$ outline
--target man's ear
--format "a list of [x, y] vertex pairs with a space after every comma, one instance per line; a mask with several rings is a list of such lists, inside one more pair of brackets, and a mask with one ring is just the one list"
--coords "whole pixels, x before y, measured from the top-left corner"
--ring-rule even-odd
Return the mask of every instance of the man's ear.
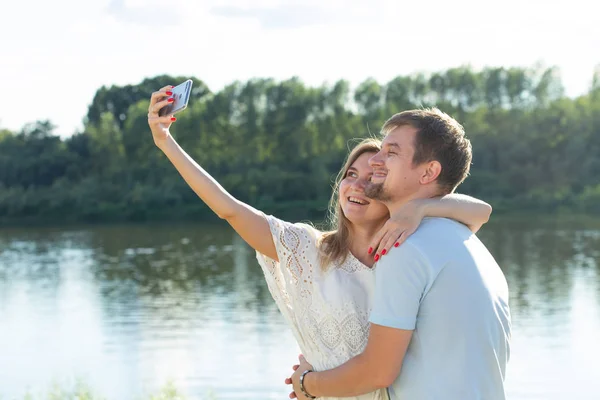
[[426, 163], [425, 168], [419, 182], [423, 185], [429, 184], [435, 181], [439, 176], [442, 170], [442, 166], [439, 162], [434, 160]]

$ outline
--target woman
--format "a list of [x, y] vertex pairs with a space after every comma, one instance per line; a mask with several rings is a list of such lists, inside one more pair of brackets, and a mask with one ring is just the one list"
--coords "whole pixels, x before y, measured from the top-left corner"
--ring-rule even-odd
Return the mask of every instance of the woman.
[[[438, 216], [452, 218], [468, 225], [474, 232], [487, 220], [492, 209], [489, 205], [467, 196], [454, 195], [410, 203], [399, 213], [391, 218], [386, 207], [381, 203], [368, 199], [364, 194], [364, 187], [373, 174], [367, 160], [379, 150], [380, 143], [373, 139], [364, 140], [351, 151], [338, 177], [331, 204], [334, 216], [332, 220], [333, 231], [322, 232], [307, 224], [292, 224], [264, 214], [250, 206], [235, 199], [181, 149], [169, 132], [173, 116], [158, 116], [159, 110], [171, 101], [168, 86], [151, 95], [148, 119], [155, 143], [165, 154], [197, 195], [221, 218], [226, 220], [247, 243], [255, 249], [270, 291], [284, 317], [290, 325], [301, 350], [307, 359], [317, 370], [334, 368], [360, 353], [365, 347], [368, 336], [368, 319], [374, 282], [375, 260], [384, 256], [392, 245], [397, 246], [415, 230], [424, 216]], [[386, 398], [385, 391], [378, 391], [356, 398], [370, 400]]]

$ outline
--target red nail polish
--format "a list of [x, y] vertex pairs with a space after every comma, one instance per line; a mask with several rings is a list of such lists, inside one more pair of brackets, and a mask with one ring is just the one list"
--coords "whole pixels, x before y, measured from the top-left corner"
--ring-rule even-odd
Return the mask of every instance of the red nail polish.
[[400, 244], [401, 243], [397, 242], [394, 244], [394, 247], [398, 247]]
[[376, 256], [375, 254], [374, 260], [377, 261], [378, 261], [379, 257], [378, 253]]
[[382, 252], [382, 255], [385, 255], [387, 251], [385, 248]]
[[167, 90], [166, 95], [171, 96], [173, 93], [170, 91], [168, 91]]
[[168, 102], [174, 102], [174, 98], [170, 98], [169, 97]]
[[371, 254], [373, 250], [373, 248], [371, 247], [369, 247], [368, 252], [368, 254]]
[[171, 117], [171, 121], [174, 121], [172, 122], [176, 121], [176, 118], [175, 117]]
[[174, 88], [176, 86], [170, 85], [170, 88]]

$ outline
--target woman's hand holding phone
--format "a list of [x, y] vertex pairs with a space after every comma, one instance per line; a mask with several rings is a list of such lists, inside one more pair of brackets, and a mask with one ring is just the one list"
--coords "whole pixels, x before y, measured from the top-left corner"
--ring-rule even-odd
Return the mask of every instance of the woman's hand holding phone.
[[192, 80], [189, 79], [175, 87], [173, 86], [166, 86], [158, 91], [153, 93], [151, 97], [148, 113], [148, 122], [152, 131], [155, 143], [159, 147], [170, 135], [169, 126], [177, 119], [172, 115], [187, 108], [188, 102], [191, 94]]
[[174, 101], [171, 90], [174, 86], [166, 86], [152, 94], [148, 111], [148, 123], [152, 132], [153, 138], [156, 145], [158, 146], [166, 140], [170, 135], [169, 129], [171, 125], [177, 119], [172, 115], [168, 115], [160, 116], [159, 113], [162, 108], [167, 106]]

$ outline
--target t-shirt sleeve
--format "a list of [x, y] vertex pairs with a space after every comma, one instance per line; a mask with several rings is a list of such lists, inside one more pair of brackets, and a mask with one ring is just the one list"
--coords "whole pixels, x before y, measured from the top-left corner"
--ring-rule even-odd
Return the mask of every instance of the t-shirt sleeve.
[[421, 301], [431, 286], [433, 280], [433, 276], [429, 262], [415, 245], [407, 241], [402, 246], [392, 249], [389, 254], [383, 257], [376, 266], [374, 302], [370, 318], [371, 323], [394, 328], [408, 330], [414, 330]]
[[316, 239], [316, 230], [307, 224], [286, 222], [272, 216], [265, 216], [276, 248], [278, 262], [261, 253], [256, 252], [257, 259], [263, 271], [269, 289], [274, 299], [283, 313], [293, 310], [294, 304], [300, 299], [307, 296], [307, 290], [314, 279], [313, 274], [317, 271], [314, 264], [317, 248]]

